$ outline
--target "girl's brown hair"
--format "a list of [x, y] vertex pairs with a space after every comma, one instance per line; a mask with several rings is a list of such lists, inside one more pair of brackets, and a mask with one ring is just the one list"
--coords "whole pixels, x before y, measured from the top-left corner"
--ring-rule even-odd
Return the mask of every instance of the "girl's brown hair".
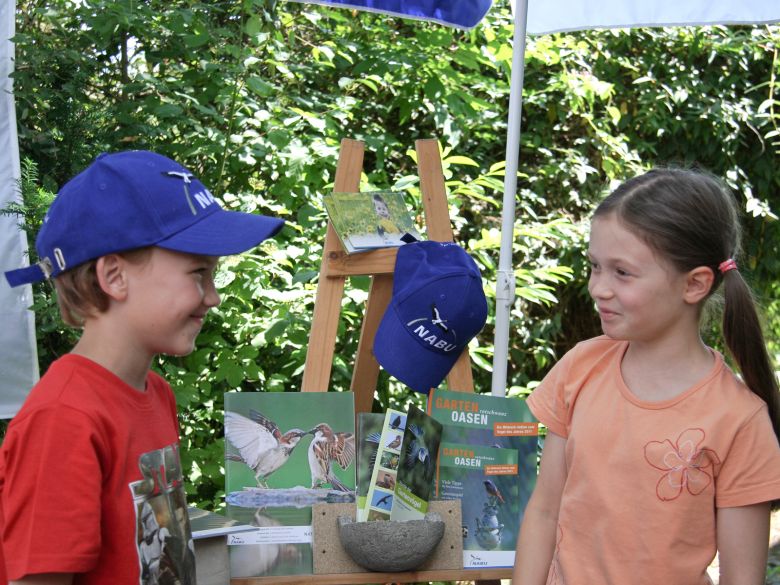
[[767, 349], [752, 292], [738, 270], [720, 271], [718, 265], [729, 259], [736, 259], [740, 251], [741, 230], [734, 196], [719, 180], [703, 172], [679, 169], [656, 169], [625, 182], [599, 204], [593, 217], [615, 213], [619, 220], [632, 229], [644, 242], [684, 273], [701, 266], [712, 268], [715, 277], [710, 295], [723, 283], [723, 333], [727, 348], [736, 362], [746, 385], [767, 403], [775, 433], [780, 438], [780, 399], [777, 380]]

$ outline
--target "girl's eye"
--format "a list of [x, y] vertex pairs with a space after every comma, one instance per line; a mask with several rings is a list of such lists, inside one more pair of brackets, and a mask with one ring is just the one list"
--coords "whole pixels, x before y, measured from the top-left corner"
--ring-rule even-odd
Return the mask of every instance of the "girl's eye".
[[616, 269], [616, 273], [618, 276], [625, 277], [630, 276], [630, 275], [627, 271], [620, 269]]

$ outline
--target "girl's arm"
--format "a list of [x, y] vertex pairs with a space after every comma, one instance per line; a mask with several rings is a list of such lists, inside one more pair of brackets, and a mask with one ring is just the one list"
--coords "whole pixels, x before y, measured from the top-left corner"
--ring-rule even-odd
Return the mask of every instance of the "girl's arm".
[[729, 508], [718, 508], [717, 513], [717, 541], [719, 556], [720, 576], [719, 585], [763, 585], [766, 577], [770, 520], [770, 506], [768, 502], [753, 505]]
[[558, 516], [562, 493], [567, 474], [565, 459], [566, 439], [548, 431], [541, 458], [539, 474], [535, 488], [525, 511], [518, 541], [512, 581], [514, 585], [542, 585], [546, 582], [556, 542]]

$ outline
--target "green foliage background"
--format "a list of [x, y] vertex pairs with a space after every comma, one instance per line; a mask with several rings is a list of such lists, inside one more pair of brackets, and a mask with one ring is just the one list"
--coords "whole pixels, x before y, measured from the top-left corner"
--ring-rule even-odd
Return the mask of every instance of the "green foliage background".
[[[295, 391], [300, 387], [326, 219], [320, 197], [331, 190], [341, 138], [362, 139], [368, 147], [361, 190], [401, 189], [417, 215], [421, 211], [413, 148], [415, 139], [435, 137], [441, 141], [451, 217], [458, 238], [481, 266], [491, 307], [489, 323], [472, 347], [478, 390], [490, 391], [494, 286], [499, 244], [512, 28], [508, 2], [498, 1], [484, 22], [470, 32], [376, 15], [269, 0], [17, 0], [15, 93], [21, 153], [24, 160], [22, 213], [32, 240], [51, 194], [101, 152], [132, 148], [154, 149], [185, 164], [230, 208], [281, 216], [288, 222], [280, 236], [248, 254], [224, 259], [219, 274], [223, 305], [213, 311], [193, 354], [184, 358], [161, 357], [156, 365], [173, 385], [180, 407], [183, 455], [191, 503], [220, 508], [223, 489], [222, 399], [224, 391]], [[534, 386], [566, 348], [599, 332], [587, 293], [583, 246], [591, 207], [614, 183], [653, 165], [699, 165], [727, 179], [745, 211], [746, 247], [741, 265], [766, 307], [770, 340], [780, 333], [778, 227], [773, 210], [778, 208], [778, 90], [780, 26], [644, 29], [557, 34], [529, 38], [526, 53], [522, 143], [514, 243], [517, 296], [511, 315], [509, 394], [522, 394]], [[347, 389], [369, 280], [353, 278], [344, 300], [331, 390]], [[70, 348], [77, 333], [61, 326], [48, 285], [37, 286], [35, 300], [41, 369]], [[374, 409], [400, 408], [423, 399], [381, 375]], [[718, 345], [715, 324], [709, 342]]]

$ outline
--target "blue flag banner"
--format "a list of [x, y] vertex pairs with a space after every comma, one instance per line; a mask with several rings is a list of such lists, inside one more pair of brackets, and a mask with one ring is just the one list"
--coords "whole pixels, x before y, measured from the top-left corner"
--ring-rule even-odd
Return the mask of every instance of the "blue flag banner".
[[475, 27], [486, 14], [491, 6], [492, 0], [295, 0], [301, 2], [318, 4], [331, 7], [369, 11], [408, 18], [430, 21], [462, 29], [469, 29]]

